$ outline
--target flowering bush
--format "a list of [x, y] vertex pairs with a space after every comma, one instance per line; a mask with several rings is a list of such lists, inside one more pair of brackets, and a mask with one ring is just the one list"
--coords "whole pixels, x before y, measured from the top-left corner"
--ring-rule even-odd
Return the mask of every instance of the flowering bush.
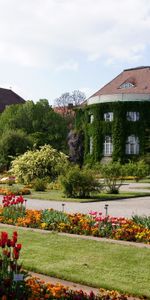
[[29, 287], [26, 285], [24, 280], [26, 276], [25, 272], [21, 269], [21, 265], [18, 262], [20, 252], [22, 245], [18, 243], [17, 242], [18, 235], [16, 231], [13, 234], [11, 240], [8, 236], [7, 232], [1, 232], [0, 243], [0, 247], [1, 251], [0, 256], [0, 299], [15, 299], [17, 300], [26, 299], [27, 295], [29, 295], [30, 291]]

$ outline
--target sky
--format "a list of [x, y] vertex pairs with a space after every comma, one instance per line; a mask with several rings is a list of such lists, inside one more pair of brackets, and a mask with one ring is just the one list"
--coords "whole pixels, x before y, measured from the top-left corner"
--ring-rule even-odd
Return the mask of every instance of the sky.
[[35, 102], [41, 99], [48, 99], [50, 105], [54, 105], [54, 100], [62, 94], [66, 92], [71, 92], [75, 90], [79, 90], [85, 93], [86, 97], [90, 96], [111, 80], [125, 69], [140, 66], [150, 66], [150, 0], [21, 0], [0, 0], [0, 87], [5, 88], [10, 88], [26, 100], [32, 100]]

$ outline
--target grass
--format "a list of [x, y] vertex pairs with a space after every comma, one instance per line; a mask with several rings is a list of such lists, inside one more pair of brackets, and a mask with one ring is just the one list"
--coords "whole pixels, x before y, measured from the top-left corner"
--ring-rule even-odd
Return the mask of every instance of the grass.
[[63, 195], [62, 191], [58, 190], [54, 190], [42, 192], [37, 192], [33, 190], [31, 190], [31, 194], [26, 196], [28, 197], [26, 198], [32, 199], [36, 199], [53, 201], [78, 202], [91, 202], [100, 201], [121, 199], [128, 198], [149, 196], [150, 194], [150, 193], [145, 192], [121, 192], [118, 194], [114, 194], [102, 193], [95, 195], [94, 195], [90, 198], [81, 199], [79, 198], [68, 198]]
[[[100, 288], [115, 289], [121, 292], [139, 296], [145, 296], [150, 297], [150, 291], [149, 287], [150, 277], [150, 249], [146, 248], [139, 248], [132, 246], [121, 245], [104, 242], [99, 242], [91, 240], [84, 240], [77, 238], [72, 238], [58, 235], [57, 233], [41, 233], [30, 230], [26, 231], [19, 228], [19, 242], [23, 243], [23, 247], [21, 251], [21, 258], [24, 268], [39, 273], [87, 285]], [[2, 231], [8, 230], [7, 232], [12, 233], [13, 229], [6, 227], [2, 227]]]
[[[65, 197], [62, 191], [60, 190], [47, 190], [43, 192], [39, 192], [34, 190], [35, 189], [30, 189], [31, 193], [31, 194], [23, 196], [26, 198], [32, 199], [47, 200], [51, 201], [74, 202], [92, 202], [101, 201], [112, 200], [129, 198], [140, 197], [149, 196], [150, 194], [150, 192], [141, 192], [129, 191], [123, 192], [121, 190], [119, 194], [109, 194], [105, 192], [104, 191], [98, 194], [94, 194], [94, 192], [91, 197], [82, 199], [80, 198], [71, 198]], [[6, 185], [8, 184], [1, 184], [0, 186], [1, 188], [20, 189], [24, 187], [24, 185], [18, 184], [14, 184], [11, 186]], [[135, 188], [138, 189], [138, 188], [139, 187]]]

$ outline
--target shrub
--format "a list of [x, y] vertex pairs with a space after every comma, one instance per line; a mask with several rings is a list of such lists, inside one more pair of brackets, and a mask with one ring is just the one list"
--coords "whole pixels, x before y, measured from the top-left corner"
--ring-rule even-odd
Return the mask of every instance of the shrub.
[[38, 178], [34, 180], [33, 187], [35, 191], [45, 191], [46, 189], [46, 185], [47, 185], [45, 181], [42, 179]]
[[53, 148], [49, 145], [41, 146], [39, 150], [28, 151], [22, 155], [17, 157], [12, 163], [12, 167], [11, 172], [17, 177], [18, 181], [27, 184], [37, 178], [43, 178], [48, 177], [53, 179], [63, 172], [65, 168], [68, 163], [67, 158], [67, 156], [61, 152], [59, 152], [55, 149]]
[[50, 191], [51, 190], [61, 190], [61, 184], [59, 180], [56, 180], [51, 182], [47, 185], [47, 187]]
[[136, 181], [137, 182], [141, 179], [147, 176], [148, 174], [149, 176], [149, 168], [148, 164], [146, 164], [143, 160], [139, 160], [141, 161], [135, 162], [130, 161], [129, 163], [125, 164], [125, 172], [127, 176], [133, 176]]
[[91, 170], [83, 169], [82, 170], [78, 167], [72, 167], [65, 176], [61, 176], [60, 179], [62, 185], [64, 190], [64, 194], [68, 197], [73, 198], [78, 198], [76, 197], [82, 198], [89, 197], [91, 192], [94, 191], [99, 192], [102, 187], [99, 182], [95, 179], [92, 171]]

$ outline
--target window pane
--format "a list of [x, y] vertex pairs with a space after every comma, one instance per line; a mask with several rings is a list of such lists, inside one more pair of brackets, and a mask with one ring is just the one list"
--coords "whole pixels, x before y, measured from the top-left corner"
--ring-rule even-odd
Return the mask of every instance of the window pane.
[[104, 156], [108, 156], [112, 155], [113, 148], [112, 141], [111, 137], [109, 136], [105, 136], [104, 147]]
[[104, 113], [104, 120], [107, 121], [113, 121], [113, 112], [106, 112], [108, 113]]
[[130, 121], [138, 121], [140, 117], [140, 116], [139, 112], [127, 112], [127, 120]]
[[137, 154], [135, 155], [139, 154], [139, 138], [133, 135], [132, 135], [128, 137], [126, 142], [126, 146], [125, 150], [126, 154]]
[[93, 137], [90, 137], [90, 146], [89, 144], [90, 148], [89, 150], [91, 155], [93, 152]]

